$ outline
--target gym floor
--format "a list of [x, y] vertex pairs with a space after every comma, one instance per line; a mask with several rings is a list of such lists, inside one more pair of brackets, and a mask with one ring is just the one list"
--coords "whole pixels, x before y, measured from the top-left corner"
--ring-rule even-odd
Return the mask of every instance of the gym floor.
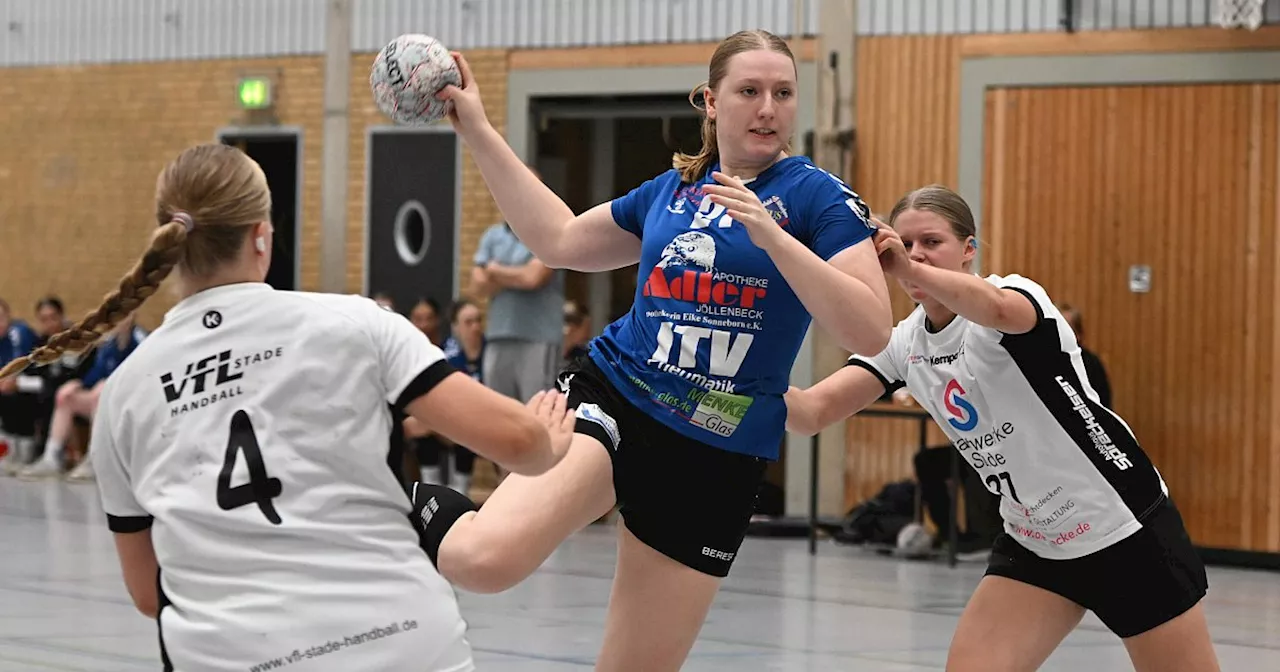
[[[684, 670], [692, 672], [763, 670], [921, 671], [943, 669], [948, 645], [960, 612], [982, 573], [983, 563], [962, 563], [952, 570], [942, 562], [902, 561], [821, 542], [817, 558], [809, 557], [804, 540], [750, 539], [723, 588]], [[134, 611], [122, 583], [112, 541], [102, 517], [94, 485], [2, 480], [0, 492], [0, 671], [89, 670], [100, 672], [159, 669], [155, 625]], [[515, 589], [496, 596], [461, 595], [479, 670], [514, 672], [589, 669], [600, 644], [614, 558], [614, 539], [611, 527], [599, 524], [570, 539], [537, 573]], [[1280, 578], [1276, 573], [1211, 567], [1207, 611], [1223, 670], [1280, 670]], [[1090, 613], [1042, 670], [1131, 670], [1122, 645]]]

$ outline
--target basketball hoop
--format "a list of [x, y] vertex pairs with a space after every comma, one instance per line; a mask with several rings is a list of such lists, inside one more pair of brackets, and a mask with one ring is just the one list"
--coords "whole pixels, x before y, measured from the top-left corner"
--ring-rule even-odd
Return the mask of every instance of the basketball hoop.
[[1214, 6], [1214, 22], [1219, 26], [1225, 29], [1245, 27], [1251, 30], [1256, 30], [1261, 26], [1264, 16], [1264, 0], [1213, 0]]

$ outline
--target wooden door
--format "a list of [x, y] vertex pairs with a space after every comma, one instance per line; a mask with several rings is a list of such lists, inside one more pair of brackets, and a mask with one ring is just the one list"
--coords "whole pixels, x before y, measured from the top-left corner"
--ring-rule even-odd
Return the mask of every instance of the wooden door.
[[[1280, 84], [997, 89], [987, 94], [985, 191], [981, 233], [982, 273], [1019, 273], [1040, 282], [1057, 302], [1071, 302], [1084, 313], [1084, 343], [1102, 357], [1112, 382], [1115, 409], [1130, 425], [1166, 481], [1197, 545], [1245, 550], [1280, 551], [1280, 310], [1280, 273], [1275, 272], [1280, 245], [1279, 135]], [[1132, 266], [1150, 266], [1152, 282], [1148, 293], [1130, 292], [1129, 275]]]

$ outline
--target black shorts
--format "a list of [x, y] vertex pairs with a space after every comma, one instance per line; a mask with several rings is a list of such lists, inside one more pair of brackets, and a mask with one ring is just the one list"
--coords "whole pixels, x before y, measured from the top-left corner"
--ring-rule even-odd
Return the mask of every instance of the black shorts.
[[1186, 531], [1180, 514], [1172, 502], [1167, 499], [1143, 521], [1143, 528], [1116, 544], [1081, 558], [1066, 560], [1051, 560], [1036, 556], [1007, 534], [1001, 534], [994, 543], [987, 574], [1005, 577], [1042, 588], [1066, 598], [1095, 613], [1111, 631], [1122, 638], [1139, 635], [1177, 617], [1197, 604], [1208, 591], [1205, 568]]
[[23, 391], [11, 394], [0, 394], [0, 431], [15, 437], [30, 438], [35, 436], [37, 415], [39, 410], [37, 395]]
[[627, 529], [646, 545], [692, 569], [718, 577], [727, 576], [747, 531], [768, 462], [762, 458], [726, 451], [688, 438], [637, 409], [614, 387], [589, 357], [582, 357], [569, 364], [557, 379], [561, 390], [568, 390], [568, 405], [578, 409], [575, 432], [597, 438], [611, 453], [615, 494]]

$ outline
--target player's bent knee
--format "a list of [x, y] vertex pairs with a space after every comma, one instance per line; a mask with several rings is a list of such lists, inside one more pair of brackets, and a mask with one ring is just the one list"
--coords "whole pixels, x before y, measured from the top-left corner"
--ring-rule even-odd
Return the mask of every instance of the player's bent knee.
[[65, 406], [79, 387], [72, 381], [61, 386], [57, 391], [55, 395], [55, 404], [60, 407]]
[[440, 547], [438, 563], [439, 572], [452, 584], [473, 593], [490, 594], [502, 592], [513, 587], [529, 575], [535, 568], [526, 567], [521, 555], [504, 549], [498, 544], [487, 543], [474, 535], [446, 535], [445, 541]]

